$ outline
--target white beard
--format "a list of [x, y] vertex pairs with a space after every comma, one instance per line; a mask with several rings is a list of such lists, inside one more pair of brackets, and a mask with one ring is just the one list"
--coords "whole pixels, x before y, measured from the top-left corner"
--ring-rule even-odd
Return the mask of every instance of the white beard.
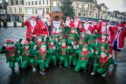
[[100, 31], [105, 32], [106, 32], [106, 26], [102, 26], [102, 30]]
[[74, 20], [74, 25], [77, 29], [78, 25], [78, 20]]
[[36, 24], [36, 21], [32, 21], [31, 19], [30, 23], [32, 27], [32, 33], [34, 30], [34, 28]]
[[66, 24], [65, 22], [66, 26], [69, 26], [70, 22], [70, 20], [66, 20]]
[[88, 30], [89, 26], [89, 24], [85, 24], [84, 27], [86, 31]]
[[36, 25], [36, 21], [32, 21], [31, 19], [30, 24], [34, 27]]
[[58, 33], [59, 31], [60, 26], [61, 22], [62, 21], [53, 21], [53, 24], [56, 32]]

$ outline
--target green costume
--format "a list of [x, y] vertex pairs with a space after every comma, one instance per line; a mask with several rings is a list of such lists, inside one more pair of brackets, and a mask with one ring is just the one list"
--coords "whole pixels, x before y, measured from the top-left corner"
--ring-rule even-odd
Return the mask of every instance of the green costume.
[[112, 60], [110, 60], [112, 59], [107, 56], [104, 57], [104, 58], [101, 56], [100, 55], [97, 59], [96, 64], [95, 62], [93, 72], [96, 72], [102, 75], [106, 74], [108, 71], [109, 65], [110, 65]]
[[59, 57], [59, 63], [61, 67], [62, 65], [63, 63], [65, 67], [68, 67], [68, 58], [67, 60], [68, 53], [67, 55], [68, 50], [68, 46], [67, 46], [65, 41], [63, 39], [59, 48], [59, 54], [58, 52], [59, 56], [58, 59]]
[[15, 51], [14, 41], [10, 39], [9, 38], [6, 42], [7, 46], [6, 44], [5, 49], [1, 49], [0, 53], [1, 52], [2, 52], [6, 54], [6, 60], [9, 64], [9, 68], [13, 69], [11, 70], [14, 71], [15, 65], [16, 60]]
[[[78, 52], [79, 56], [79, 58], [77, 62], [77, 65], [75, 67], [75, 71], [80, 71], [81, 68], [84, 70], [88, 69], [87, 68], [88, 63], [90, 58], [92, 55], [90, 51], [88, 50], [87, 50], [84, 52], [82, 48], [82, 50], [79, 54]], [[83, 47], [86, 48], [87, 49], [87, 47]]]
[[37, 55], [36, 59], [36, 63], [39, 65], [40, 71], [40, 72], [44, 72], [46, 70], [44, 69], [48, 67], [48, 65], [47, 60], [46, 62], [47, 56], [46, 46], [43, 42], [41, 45], [41, 47], [38, 51], [36, 57]]
[[[54, 65], [56, 66], [56, 60], [57, 62], [56, 57], [56, 53], [55, 49], [56, 49], [54, 44], [54, 40], [50, 40], [52, 41], [49, 41], [47, 54], [47, 62], [49, 65], [52, 59]], [[52, 43], [52, 44], [51, 45], [51, 43]]]

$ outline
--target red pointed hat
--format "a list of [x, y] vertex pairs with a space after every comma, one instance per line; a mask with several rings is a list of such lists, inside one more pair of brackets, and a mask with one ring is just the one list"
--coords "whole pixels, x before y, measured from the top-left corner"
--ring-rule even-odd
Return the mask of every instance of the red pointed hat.
[[36, 17], [35, 16], [31, 16], [31, 19], [35, 19]]
[[123, 23], [119, 23], [118, 26], [120, 27], [124, 27]]
[[9, 43], [14, 42], [12, 39], [8, 39], [5, 41]]
[[103, 20], [102, 24], [106, 25], [106, 22], [104, 21]]
[[71, 17], [69, 16], [65, 17], [71, 19]]
[[78, 19], [80, 17], [76, 16], [75, 15], [75, 19]]
[[84, 21], [87, 23], [89, 23], [89, 20], [87, 19]]

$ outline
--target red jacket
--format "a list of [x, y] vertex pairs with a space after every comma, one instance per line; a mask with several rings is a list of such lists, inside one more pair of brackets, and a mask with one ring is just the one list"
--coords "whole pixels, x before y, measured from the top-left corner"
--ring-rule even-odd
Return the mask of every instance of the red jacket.
[[32, 30], [33, 28], [30, 22], [29, 21], [25, 21], [24, 24], [26, 26], [27, 26], [26, 34], [26, 38], [31, 39], [32, 39], [32, 35], [35, 34], [33, 35], [39, 36], [39, 28], [37, 22], [36, 23], [36, 24], [33, 31]]
[[40, 28], [39, 34], [42, 35], [48, 36], [49, 35], [49, 31], [48, 30], [47, 25], [40, 20], [37, 20], [38, 26], [39, 24], [39, 30]]
[[[117, 46], [119, 49], [122, 49], [124, 47], [124, 40], [126, 35], [126, 29], [123, 30], [122, 31], [121, 30], [119, 34], [117, 33], [118, 27], [117, 26], [112, 27], [109, 29], [110, 30], [110, 44], [112, 46], [114, 45], [114, 42], [116, 38], [117, 38], [118, 43]], [[117, 37], [118, 37], [118, 38]]]
[[[94, 31], [93, 27], [89, 25], [88, 29], [91, 33], [92, 32]], [[81, 28], [81, 32], [85, 32], [86, 34], [86, 30], [84, 26]]]

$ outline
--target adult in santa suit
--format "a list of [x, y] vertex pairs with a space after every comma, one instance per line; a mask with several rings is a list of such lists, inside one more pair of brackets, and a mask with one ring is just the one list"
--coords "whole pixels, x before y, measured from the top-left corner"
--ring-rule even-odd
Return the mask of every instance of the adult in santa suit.
[[126, 28], [125, 28], [123, 23], [119, 23], [118, 26], [111, 27], [109, 30], [110, 30], [110, 52], [111, 54], [113, 49], [115, 54], [115, 59], [114, 63], [117, 65], [119, 62], [118, 63], [120, 55], [119, 54], [122, 49], [123, 49], [124, 45], [124, 41], [126, 34]]
[[57, 34], [60, 32], [60, 28], [64, 28], [64, 21], [57, 16], [55, 16], [55, 17], [51, 22], [51, 30], [53, 30], [54, 29]]
[[65, 28], [65, 32], [68, 33], [69, 32], [71, 27], [71, 23], [72, 21], [70, 16], [68, 16], [66, 17]]
[[74, 27], [78, 29], [77, 30], [78, 34], [80, 34], [80, 30], [82, 27], [81, 21], [77, 15], [74, 19]]
[[37, 17], [33, 16], [32, 17], [25, 21], [24, 24], [26, 26], [27, 26], [26, 34], [26, 38], [29, 42], [31, 40], [33, 36], [35, 37], [39, 36], [40, 32], [39, 31], [39, 27], [37, 23], [36, 18]]
[[101, 21], [100, 19], [98, 26], [98, 31], [100, 34], [104, 34], [107, 33], [107, 23], [105, 21]]
[[45, 37], [49, 36], [48, 28], [45, 22], [46, 22], [46, 20], [44, 16], [43, 15], [39, 17], [41, 18], [38, 20], [37, 20], [40, 30], [40, 35], [44, 35]]
[[93, 31], [94, 29], [93, 34], [99, 33], [98, 32], [98, 28], [97, 23], [94, 19], [92, 22]]
[[84, 25], [81, 29], [81, 31], [86, 32], [84, 33], [88, 33], [90, 31], [92, 34], [93, 32], [93, 27], [89, 24], [89, 20], [85, 20], [85, 24]]

